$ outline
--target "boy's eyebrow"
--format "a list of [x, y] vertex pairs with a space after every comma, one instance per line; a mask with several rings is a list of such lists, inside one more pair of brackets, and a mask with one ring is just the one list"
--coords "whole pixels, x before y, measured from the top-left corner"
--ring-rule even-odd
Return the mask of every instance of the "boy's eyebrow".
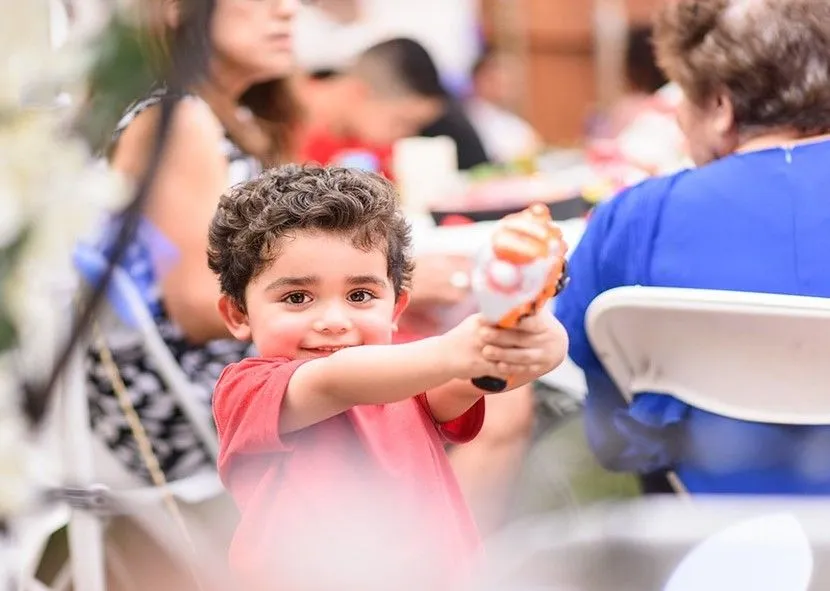
[[370, 275], [361, 275], [351, 276], [347, 278], [347, 285], [362, 285], [371, 284], [380, 287], [386, 287], [387, 281], [383, 278], [379, 277], [376, 275], [368, 274]]
[[[311, 275], [309, 276], [288, 276], [278, 278], [267, 285], [265, 289], [267, 291], [276, 290], [287, 287], [307, 287], [316, 284], [320, 282], [320, 277]], [[385, 279], [372, 274], [360, 275], [349, 276], [345, 282], [349, 285], [365, 285], [369, 284], [381, 287], [386, 287], [387, 283]]]
[[266, 286], [265, 290], [268, 291], [279, 289], [285, 287], [305, 287], [319, 282], [319, 278], [315, 276], [290, 276], [286, 277], [281, 277], [273, 281]]

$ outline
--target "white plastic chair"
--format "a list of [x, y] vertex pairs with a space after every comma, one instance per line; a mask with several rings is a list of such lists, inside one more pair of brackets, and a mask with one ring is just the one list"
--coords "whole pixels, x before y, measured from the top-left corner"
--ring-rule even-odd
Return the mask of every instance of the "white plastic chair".
[[727, 417], [751, 421], [786, 424], [830, 424], [830, 399], [827, 388], [830, 383], [830, 299], [741, 292], [633, 286], [614, 289], [599, 295], [587, 310], [586, 327], [592, 346], [621, 393], [629, 400], [639, 392], [668, 393], [693, 406]]
[[[172, 556], [184, 561], [193, 561], [193, 552], [164, 503], [164, 490], [146, 484], [128, 470], [92, 432], [88, 412], [85, 374], [80, 352], [62, 380], [52, 430], [61, 447], [65, 469], [64, 483], [78, 491], [94, 491], [97, 486], [105, 486], [101, 499], [121, 514], [127, 515]], [[110, 557], [104, 546], [106, 528], [102, 516], [83, 510], [65, 511], [58, 507], [30, 522], [23, 550], [25, 564], [21, 587], [26, 591], [45, 588], [33, 575], [50, 535], [69, 524], [70, 576], [60, 576], [54, 588], [64, 590], [71, 580], [77, 590], [104, 591], [106, 567]], [[111, 327], [114, 323], [139, 334], [147, 352], [153, 359], [170, 394], [174, 396], [212, 457], [216, 457], [218, 444], [209, 411], [194, 398], [192, 386], [158, 333], [156, 326], [137, 289], [127, 274], [117, 268], [99, 321]], [[178, 504], [198, 556], [205, 559], [208, 567], [225, 564], [226, 552], [224, 537], [229, 534], [238, 517], [214, 469], [206, 469], [188, 477], [167, 484]], [[81, 275], [88, 283], [94, 283], [102, 274], [106, 264], [102, 254], [88, 247], [81, 247], [76, 251], [75, 261]], [[225, 572], [220, 566], [214, 576], [221, 576]]]

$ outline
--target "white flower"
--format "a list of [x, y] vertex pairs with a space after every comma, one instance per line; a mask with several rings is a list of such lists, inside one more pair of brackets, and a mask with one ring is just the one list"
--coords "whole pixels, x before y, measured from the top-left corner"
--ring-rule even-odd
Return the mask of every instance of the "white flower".
[[[126, 194], [124, 183], [95, 162], [83, 141], [68, 134], [68, 110], [55, 108], [55, 91], [65, 87], [70, 93], [83, 86], [82, 69], [88, 67], [90, 56], [80, 47], [63, 48], [59, 55], [50, 48], [48, 0], [0, 0], [0, 13], [15, 17], [0, 19], [0, 127], [0, 250], [22, 235], [26, 238], [8, 277], [0, 277], [0, 300], [19, 332], [19, 346], [15, 352], [0, 351], [0, 518], [19, 511], [29, 498], [38, 478], [33, 470], [44, 463], [36, 456], [40, 454], [21, 412], [21, 378], [42, 379], [54, 363], [55, 352], [65, 338], [71, 320], [74, 289], [71, 254], [75, 244], [105, 213], [120, 206]], [[81, 83], [67, 84], [78, 79]]]
[[[26, 366], [42, 370], [49, 367], [48, 361], [60, 334], [59, 327], [51, 326], [48, 312], [55, 309], [55, 302], [63, 303], [74, 288], [71, 253], [78, 240], [92, 230], [103, 214], [121, 205], [126, 192], [120, 178], [106, 168], [95, 165], [82, 142], [62, 135], [55, 112], [37, 111], [22, 113], [10, 125], [0, 126], [0, 208], [11, 211], [17, 209], [16, 220], [8, 233], [12, 234], [23, 226], [27, 230], [26, 241], [14, 268], [13, 275], [2, 294], [21, 333], [23, 356]], [[54, 320], [65, 323], [65, 317]], [[64, 316], [72, 310], [66, 308]]]
[[15, 192], [13, 184], [6, 169], [0, 166], [0, 250], [13, 242], [19, 235], [22, 229], [23, 215], [23, 210], [18, 196]]
[[33, 468], [36, 463], [33, 457], [29, 436], [25, 431], [25, 422], [20, 415], [19, 405], [15, 404], [19, 397], [20, 392], [12, 357], [8, 353], [0, 356], [0, 515], [13, 514], [21, 510], [31, 496]]

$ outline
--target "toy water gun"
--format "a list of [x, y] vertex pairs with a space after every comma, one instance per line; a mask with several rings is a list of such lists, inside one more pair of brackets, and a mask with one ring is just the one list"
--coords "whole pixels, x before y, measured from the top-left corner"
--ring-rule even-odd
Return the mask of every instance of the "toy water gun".
[[[566, 260], [567, 246], [557, 225], [552, 221], [548, 207], [542, 204], [535, 204], [522, 211], [509, 215], [498, 222], [489, 244], [480, 253], [471, 277], [471, 286], [482, 314], [493, 325], [504, 328], [514, 328], [523, 318], [532, 315], [563, 289], [567, 281]], [[473, 384], [480, 389], [491, 392], [499, 392], [507, 389], [508, 381], [491, 375], [472, 379]]]

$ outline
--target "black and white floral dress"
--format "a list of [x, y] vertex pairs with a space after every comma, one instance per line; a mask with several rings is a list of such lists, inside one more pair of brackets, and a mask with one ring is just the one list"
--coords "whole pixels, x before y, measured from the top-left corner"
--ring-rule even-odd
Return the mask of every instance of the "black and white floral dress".
[[[210, 456], [174, 399], [167, 391], [152, 361], [146, 354], [138, 335], [128, 330], [120, 330], [107, 333], [108, 344], [133, 403], [153, 444], [154, 451], [168, 479], [173, 480], [187, 476], [212, 463]], [[209, 407], [215, 383], [224, 367], [253, 353], [250, 345], [233, 340], [216, 340], [203, 345], [193, 345], [187, 342], [178, 326], [168, 317], [161, 296], [157, 274], [160, 262], [176, 256], [175, 249], [145, 218], [121, 265], [139, 289], [148, 308], [155, 319], [160, 334], [185, 373], [194, 385], [200, 402]], [[91, 420], [94, 433], [104, 441], [118, 459], [132, 472], [149, 481], [149, 475], [139, 454], [137, 444], [116, 399], [107, 371], [101, 362], [99, 351], [94, 343], [87, 354], [87, 385]], [[229, 162], [228, 186], [247, 180], [259, 173], [261, 168], [257, 160], [243, 153], [230, 139], [225, 138], [222, 148]], [[115, 130], [114, 142], [138, 114], [168, 98], [165, 90], [157, 90], [129, 108]], [[112, 242], [112, 233], [117, 226], [114, 222], [111, 228], [105, 228], [100, 245], [104, 252]], [[186, 100], [199, 100], [193, 96]]]

